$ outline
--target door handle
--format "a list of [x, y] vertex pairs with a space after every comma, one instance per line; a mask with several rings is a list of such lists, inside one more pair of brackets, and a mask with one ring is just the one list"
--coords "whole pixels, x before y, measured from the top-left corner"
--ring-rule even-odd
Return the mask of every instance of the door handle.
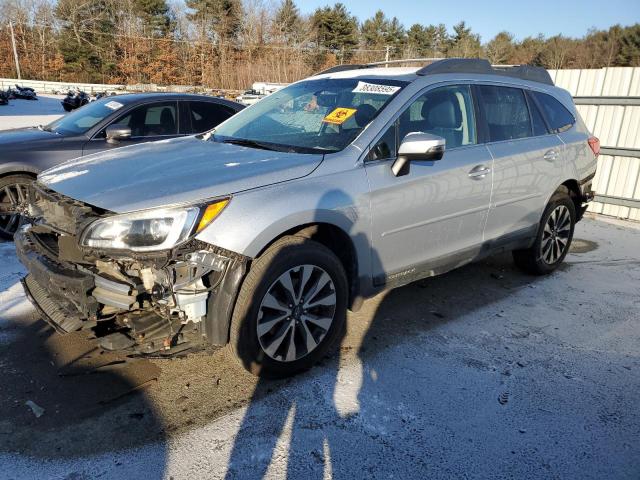
[[556, 161], [558, 157], [558, 153], [554, 150], [549, 150], [544, 154], [543, 159], [550, 162]]
[[484, 166], [486, 165], [479, 165], [475, 167], [468, 173], [469, 177], [475, 180], [479, 180], [483, 179], [491, 172], [491, 168]]

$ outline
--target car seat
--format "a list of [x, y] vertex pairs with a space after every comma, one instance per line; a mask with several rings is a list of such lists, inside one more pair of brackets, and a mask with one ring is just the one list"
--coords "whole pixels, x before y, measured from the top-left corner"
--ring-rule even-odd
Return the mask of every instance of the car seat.
[[446, 141], [446, 146], [449, 148], [462, 145], [462, 132], [461, 127], [463, 117], [459, 101], [454, 92], [446, 90], [442, 90], [433, 93], [422, 106], [421, 113], [424, 123], [424, 127], [423, 132], [430, 133], [443, 137]]

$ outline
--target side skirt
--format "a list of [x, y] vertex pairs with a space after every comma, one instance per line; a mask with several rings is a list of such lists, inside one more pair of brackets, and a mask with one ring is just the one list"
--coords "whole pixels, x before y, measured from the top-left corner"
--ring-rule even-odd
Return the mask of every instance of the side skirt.
[[374, 285], [376, 289], [376, 293], [385, 289], [396, 288], [424, 278], [437, 276], [462, 266], [502, 252], [528, 248], [534, 243], [538, 225], [534, 225], [486, 242], [478, 246], [466, 249], [422, 263], [408, 269], [386, 275], [381, 275], [374, 278]]

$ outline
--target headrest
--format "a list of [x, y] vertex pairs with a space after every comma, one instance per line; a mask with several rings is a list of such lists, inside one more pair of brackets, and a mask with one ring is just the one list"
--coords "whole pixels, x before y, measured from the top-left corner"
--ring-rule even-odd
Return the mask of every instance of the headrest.
[[462, 114], [458, 99], [453, 92], [445, 90], [441, 90], [430, 95], [422, 107], [421, 114], [424, 120], [426, 120], [430, 128], [439, 128], [456, 129], [460, 127], [462, 123]]
[[165, 107], [161, 112], [160, 121], [162, 125], [172, 124], [174, 121], [173, 113], [169, 107]]
[[376, 113], [376, 109], [372, 105], [368, 104], [361, 104], [358, 108], [355, 114], [355, 121], [358, 127], [364, 127], [372, 120]]

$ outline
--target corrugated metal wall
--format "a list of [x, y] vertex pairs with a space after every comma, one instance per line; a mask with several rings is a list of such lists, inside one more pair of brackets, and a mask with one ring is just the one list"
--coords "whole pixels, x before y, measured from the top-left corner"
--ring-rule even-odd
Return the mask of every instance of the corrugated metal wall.
[[[600, 139], [602, 147], [614, 149], [640, 149], [640, 101], [622, 100], [619, 97], [640, 97], [640, 68], [623, 67], [586, 70], [553, 70], [549, 71], [557, 86], [567, 89], [576, 99], [577, 108], [591, 132]], [[615, 152], [615, 155], [601, 154], [599, 158], [598, 170], [594, 182], [595, 191], [599, 196], [616, 197], [618, 204], [595, 202], [589, 207], [592, 212], [640, 221], [640, 208], [620, 205], [626, 199], [633, 201], [627, 203], [637, 205], [633, 200], [640, 201], [640, 159], [636, 156], [624, 156], [624, 152]], [[618, 97], [617, 101], [627, 105], [616, 105], [616, 99], [584, 99], [584, 102], [578, 102], [579, 97]], [[595, 103], [615, 103], [609, 105], [585, 104], [590, 102]]]

